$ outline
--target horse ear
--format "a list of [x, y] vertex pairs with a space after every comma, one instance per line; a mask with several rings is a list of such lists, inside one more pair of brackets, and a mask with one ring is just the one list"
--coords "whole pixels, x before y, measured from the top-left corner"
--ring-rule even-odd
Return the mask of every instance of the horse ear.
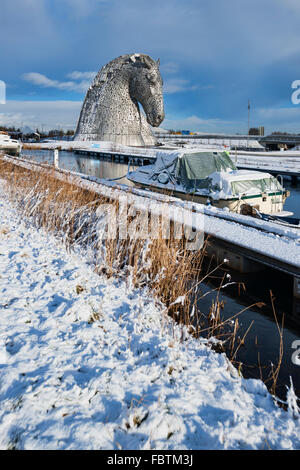
[[158, 61], [157, 59], [156, 63], [159, 68], [160, 64], [160, 58], [158, 58]]

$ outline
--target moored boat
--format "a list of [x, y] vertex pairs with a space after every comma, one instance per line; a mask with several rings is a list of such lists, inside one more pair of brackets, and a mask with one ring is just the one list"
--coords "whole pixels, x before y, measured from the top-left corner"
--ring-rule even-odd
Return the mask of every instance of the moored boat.
[[19, 155], [21, 151], [22, 146], [20, 142], [16, 139], [12, 139], [9, 135], [3, 132], [0, 132], [0, 152], [4, 152], [11, 155]]
[[128, 172], [127, 177], [136, 187], [174, 196], [182, 199], [211, 205], [221, 208], [227, 208], [232, 211], [245, 214], [254, 215], [256, 211], [266, 214], [278, 215], [282, 214], [289, 215], [293, 213], [284, 213], [283, 208], [285, 201], [289, 194], [277, 179], [268, 173], [255, 171], [237, 170], [228, 153], [223, 151], [200, 151], [196, 149], [181, 149], [174, 152], [157, 152], [156, 159], [153, 164], [140, 167], [134, 171]]

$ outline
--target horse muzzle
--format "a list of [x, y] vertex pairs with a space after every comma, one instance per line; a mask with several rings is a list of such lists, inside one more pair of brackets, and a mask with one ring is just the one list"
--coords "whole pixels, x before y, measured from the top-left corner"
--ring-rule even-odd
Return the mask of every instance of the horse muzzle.
[[152, 114], [147, 115], [147, 120], [149, 124], [153, 127], [157, 127], [161, 124], [164, 119], [165, 115], [163, 111], [162, 113], [154, 114], [150, 113]]

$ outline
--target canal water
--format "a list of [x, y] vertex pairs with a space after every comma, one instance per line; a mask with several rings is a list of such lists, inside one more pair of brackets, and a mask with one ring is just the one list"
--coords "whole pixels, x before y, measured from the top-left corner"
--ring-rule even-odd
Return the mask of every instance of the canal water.
[[289, 190], [291, 194], [289, 198], [288, 197], [284, 206], [285, 210], [290, 211], [294, 213], [295, 217], [300, 218], [300, 184], [296, 187], [291, 186], [291, 180], [288, 178], [284, 178], [284, 183], [285, 187]]
[[[109, 161], [105, 161], [96, 157], [86, 156], [67, 151], [59, 151], [59, 164], [60, 168], [81, 173], [100, 178], [110, 179], [121, 178], [117, 181], [131, 186], [131, 182], [127, 180], [126, 176], [128, 169], [128, 164], [120, 163], [116, 163]], [[53, 150], [23, 150], [23, 156], [30, 157], [37, 161], [45, 163], [53, 164]], [[131, 165], [131, 169], [136, 168]]]
[[[245, 309], [239, 316], [239, 326], [238, 335], [242, 338], [252, 323], [252, 325], [246, 336], [245, 345], [239, 348], [235, 361], [242, 363], [242, 372], [245, 377], [261, 378], [266, 380], [270, 372], [271, 364], [276, 365], [279, 357], [280, 337], [271, 306], [270, 293], [271, 290], [275, 298], [274, 302], [279, 322], [284, 314], [283, 353], [282, 363], [278, 379], [276, 392], [279, 397], [285, 398], [287, 387], [292, 379], [296, 393], [300, 396], [300, 365], [294, 364], [292, 359], [295, 352], [295, 342], [300, 340], [300, 318], [295, 318], [293, 301], [291, 296], [292, 286], [292, 281], [289, 276], [270, 269], [266, 269], [258, 273], [242, 274], [229, 270], [231, 281], [236, 283], [220, 291], [220, 299], [223, 303], [222, 317], [227, 320]], [[119, 183], [130, 184], [125, 176], [129, 165], [104, 161], [96, 157], [87, 157], [69, 152], [59, 151], [60, 167], [66, 169], [102, 178], [120, 178]], [[220, 271], [217, 276], [201, 286], [201, 292], [198, 306], [203, 314], [207, 314], [216, 296], [215, 289], [224, 274]], [[284, 181], [284, 186], [292, 192], [285, 205], [285, 209], [294, 213], [295, 217], [300, 217], [300, 187], [292, 187], [290, 181], [287, 177]], [[41, 162], [53, 163], [53, 151], [35, 151], [25, 150], [23, 154]], [[265, 306], [257, 307], [248, 307], [258, 302], [263, 302]], [[267, 386], [272, 386], [271, 382], [267, 382]], [[245, 290], [241, 286], [240, 282], [244, 284]]]

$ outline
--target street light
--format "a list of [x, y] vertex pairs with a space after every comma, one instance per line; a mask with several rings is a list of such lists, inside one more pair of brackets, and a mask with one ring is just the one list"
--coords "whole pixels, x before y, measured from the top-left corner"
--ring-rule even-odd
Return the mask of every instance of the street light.
[[248, 100], [248, 130], [247, 143], [247, 147], [249, 147], [249, 139], [250, 123], [250, 100]]

